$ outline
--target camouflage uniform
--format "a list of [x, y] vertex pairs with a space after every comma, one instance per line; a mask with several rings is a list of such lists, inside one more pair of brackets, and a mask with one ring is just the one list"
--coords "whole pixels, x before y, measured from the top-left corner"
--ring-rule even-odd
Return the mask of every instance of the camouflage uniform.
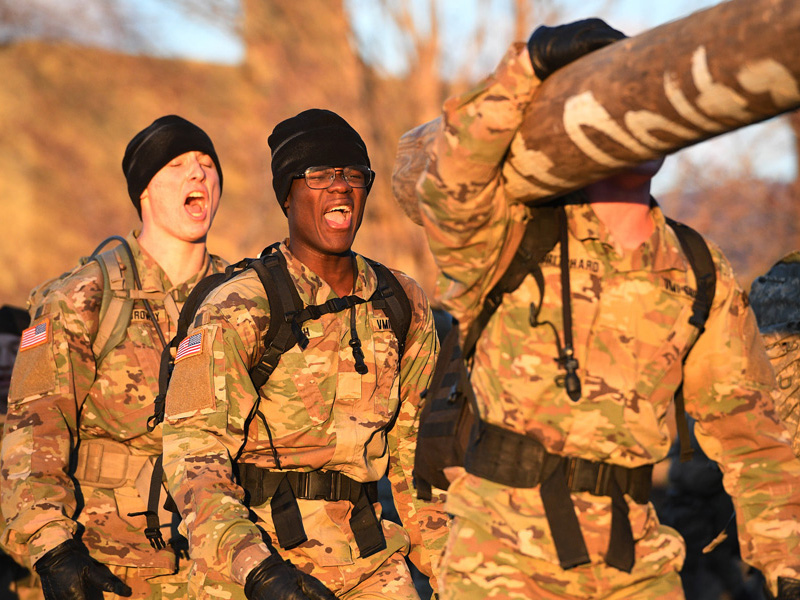
[[773, 397], [781, 419], [791, 434], [793, 449], [796, 455], [800, 457], [800, 437], [797, 432], [800, 427], [800, 252], [795, 251], [782, 258], [765, 274], [759, 277], [753, 282], [750, 295], [752, 304], [769, 357], [777, 377], [777, 388], [774, 393]]
[[[161, 430], [147, 431], [147, 420], [153, 413], [153, 401], [158, 392], [160, 343], [140, 301], [135, 304], [126, 338], [97, 366], [91, 343], [98, 327], [100, 302], [103, 289], [101, 268], [93, 260], [60, 283], [48, 297], [42, 315], [32, 325], [48, 322], [47, 341], [19, 352], [12, 377], [8, 414], [0, 464], [2, 507], [7, 523], [1, 542], [11, 554], [25, 556], [32, 564], [52, 548], [80, 533], [92, 556], [105, 565], [132, 587], [137, 598], [185, 597], [185, 573], [174, 575], [176, 557], [170, 548], [155, 552], [144, 535], [145, 517], [127, 515], [147, 508], [138, 489], [147, 489], [153, 458], [161, 453]], [[152, 293], [151, 302], [164, 335], [169, 339], [176, 332], [172, 319], [192, 288], [205, 274], [225, 268], [219, 257], [207, 255], [204, 267], [190, 280], [175, 287], [153, 258], [141, 250], [134, 232], [127, 236], [141, 279], [143, 292]]]
[[[167, 397], [164, 430], [164, 464], [170, 490], [188, 525], [191, 553], [196, 565], [189, 587], [200, 597], [244, 598], [243, 585], [248, 572], [271, 554], [262, 538], [264, 533], [276, 540], [269, 502], [249, 508], [243, 504], [243, 491], [234, 481], [231, 459], [244, 443], [240, 461], [276, 470], [270, 438], [283, 470], [337, 470], [360, 482], [378, 481], [387, 471], [404, 527], [382, 520], [388, 548], [366, 558], [360, 558], [349, 523], [352, 506], [349, 501], [297, 500], [309, 540], [290, 550], [274, 547], [282, 557], [319, 579], [340, 597], [417, 598], [403, 555], [407, 554], [430, 577], [446, 537], [446, 519], [439, 502], [420, 502], [414, 496], [411, 477], [416, 436], [419, 394], [429, 383], [438, 342], [428, 301], [418, 285], [403, 274], [396, 273], [411, 301], [413, 312], [401, 368], [398, 364], [398, 343], [383, 313], [368, 303], [355, 305], [355, 320], [369, 372], [357, 374], [350, 345], [351, 310], [328, 314], [304, 324], [310, 343], [303, 351], [297, 345], [283, 354], [275, 372], [260, 391], [253, 389], [247, 370], [258, 362], [264, 350], [261, 341], [271, 318], [264, 289], [256, 274], [251, 269], [215, 290], [200, 308], [190, 333], [202, 332], [202, 352], [176, 362]], [[336, 296], [330, 286], [292, 255], [284, 243], [280, 248], [286, 258], [290, 275], [304, 304], [321, 304]], [[353, 295], [368, 299], [376, 287], [377, 277], [362, 257], [356, 255], [357, 273]], [[259, 416], [253, 420], [245, 441], [243, 423], [260, 394]], [[380, 503], [373, 504], [380, 516]]]
[[[546, 326], [530, 327], [531, 311], [540, 301], [539, 287], [529, 275], [516, 291], [506, 296], [477, 343], [472, 380], [483, 420], [536, 439], [551, 453], [629, 467], [654, 464], [667, 456], [671, 442], [666, 419], [675, 390], [683, 380], [687, 412], [697, 420], [696, 435], [707, 455], [721, 464], [725, 486], [734, 497], [743, 558], [765, 572], [774, 592], [777, 575], [799, 576], [800, 464], [793, 456], [769, 395], [775, 381], [744, 292], [737, 285], [731, 267], [718, 248], [711, 248], [718, 275], [714, 304], [705, 329], [682, 367], [682, 360], [698, 331], [688, 322], [696, 288], [694, 276], [675, 235], [654, 203], [650, 212], [656, 230], [637, 250], [622, 250], [588, 204], [567, 206], [574, 347], [584, 392], [576, 403], [554, 381], [565, 372], [559, 367], [553, 329]], [[609, 498], [582, 492], [571, 494], [591, 562], [568, 570], [561, 569], [538, 488], [513, 488], [474, 476], [461, 469], [448, 490], [446, 510], [454, 516], [439, 583], [444, 598], [683, 598], [678, 573], [684, 558], [684, 543], [674, 530], [659, 524], [652, 504], [638, 504], [626, 495], [635, 548], [635, 566], [630, 574], [605, 565], [611, 516]], [[427, 167], [418, 184], [423, 222], [440, 271], [436, 297], [468, 329], [498, 275], [498, 259], [513, 227], [527, 216], [523, 189], [509, 190], [503, 159], [537, 86], [525, 45], [514, 45], [498, 69], [474, 90], [445, 102], [442, 129], [431, 145]], [[546, 286], [538, 322], [550, 321], [563, 336], [559, 246], [541, 262]]]

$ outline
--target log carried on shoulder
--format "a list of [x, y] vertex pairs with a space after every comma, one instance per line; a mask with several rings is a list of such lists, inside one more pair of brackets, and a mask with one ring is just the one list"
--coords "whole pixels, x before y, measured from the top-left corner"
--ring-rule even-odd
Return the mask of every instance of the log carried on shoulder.
[[[714, 137], [800, 107], [800, 3], [795, 0], [731, 0], [595, 51], [553, 73], [538, 89], [518, 134], [514, 137], [503, 172], [508, 192], [525, 202], [570, 192], [639, 163], [668, 154]], [[425, 165], [424, 151], [441, 125], [441, 116], [402, 135], [392, 178], [393, 194], [414, 223], [420, 224], [415, 187]]]

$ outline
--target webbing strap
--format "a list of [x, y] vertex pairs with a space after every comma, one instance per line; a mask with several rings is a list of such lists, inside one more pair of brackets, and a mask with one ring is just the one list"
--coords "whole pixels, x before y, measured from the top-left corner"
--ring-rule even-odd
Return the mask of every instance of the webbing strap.
[[481, 333], [501, 303], [505, 295], [516, 290], [528, 274], [533, 274], [542, 296], [544, 292], [544, 280], [539, 264], [546, 254], [552, 250], [558, 239], [558, 228], [556, 224], [556, 206], [543, 205], [532, 208], [532, 215], [528, 222], [522, 239], [506, 271], [486, 296], [481, 311], [472, 323], [464, 338], [463, 351], [466, 361], [470, 360]]
[[[692, 307], [692, 315], [688, 321], [699, 330], [698, 337], [703, 331], [713, 303], [716, 285], [716, 269], [710, 252], [706, 243], [701, 234], [685, 224], [667, 218], [666, 220], [675, 233], [695, 275], [697, 292]], [[675, 414], [680, 450], [680, 462], [690, 461], [694, 453], [691, 443], [682, 384], [678, 388], [674, 396], [675, 408]], [[691, 350], [690, 346], [683, 358], [683, 365]]]
[[540, 489], [540, 494], [548, 523], [561, 567], [567, 569], [590, 562], [589, 556], [567, 485], [564, 471], [559, 461], [550, 461], [544, 465], [546, 470]]
[[630, 573], [634, 563], [635, 548], [625, 495], [629, 495], [638, 503], [648, 502], [651, 484], [652, 465], [630, 468], [573, 457], [567, 457], [547, 452], [542, 444], [533, 438], [486, 422], [480, 422], [478, 435], [470, 443], [464, 465], [468, 473], [511, 487], [530, 488], [539, 485], [545, 513], [562, 568], [566, 569], [588, 562], [588, 555], [570, 493], [580, 491], [610, 498], [612, 517], [609, 545], [605, 559], [607, 565]]
[[338, 471], [312, 471], [308, 472], [286, 471], [273, 471], [248, 463], [239, 463], [238, 468], [240, 484], [248, 492], [248, 506], [258, 506], [269, 500], [273, 520], [279, 545], [285, 549], [294, 548], [308, 539], [297, 502], [297, 498], [328, 501], [349, 500], [353, 505], [350, 521], [351, 528], [362, 559], [386, 548], [386, 541], [372, 503], [378, 501], [377, 482], [362, 483], [354, 480]]
[[159, 455], [154, 463], [150, 483], [147, 507], [147, 511], [130, 513], [129, 516], [145, 516], [147, 525], [145, 529], [145, 534], [151, 545], [156, 551], [165, 548], [166, 544], [160, 530], [160, 524], [158, 510], [158, 506], [160, 499], [161, 486], [164, 472], [163, 469], [163, 455]]

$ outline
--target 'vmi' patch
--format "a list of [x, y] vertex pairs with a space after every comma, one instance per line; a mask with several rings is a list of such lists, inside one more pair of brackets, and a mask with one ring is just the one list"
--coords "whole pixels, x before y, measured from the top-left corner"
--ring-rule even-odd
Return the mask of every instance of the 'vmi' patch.
[[384, 331], [391, 330], [391, 326], [390, 321], [387, 317], [383, 315], [376, 314], [372, 316], [372, 326], [374, 331]]

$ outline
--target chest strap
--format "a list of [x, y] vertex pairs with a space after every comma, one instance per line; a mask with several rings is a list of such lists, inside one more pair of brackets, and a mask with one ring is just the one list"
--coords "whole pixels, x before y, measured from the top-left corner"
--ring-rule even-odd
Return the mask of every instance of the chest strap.
[[611, 498], [612, 519], [609, 545], [605, 560], [608, 565], [627, 572], [631, 572], [634, 562], [634, 543], [624, 494], [631, 496], [636, 503], [643, 504], [649, 501], [652, 473], [652, 465], [631, 468], [549, 453], [536, 439], [481, 421], [478, 434], [467, 449], [464, 466], [468, 473], [509, 487], [529, 488], [539, 486], [545, 513], [562, 569], [567, 569], [590, 562], [589, 557], [570, 495], [571, 492], [585, 492]]
[[248, 494], [247, 505], [251, 507], [258, 506], [269, 500], [278, 543], [283, 549], [291, 549], [308, 540], [297, 503], [297, 499], [332, 501], [349, 500], [353, 506], [350, 521], [351, 528], [361, 557], [365, 558], [386, 548], [386, 542], [381, 525], [375, 513], [373, 504], [378, 501], [378, 482], [361, 483], [337, 471], [324, 471], [320, 470], [308, 472], [288, 471], [274, 471], [248, 463], [238, 463], [240, 484]]

